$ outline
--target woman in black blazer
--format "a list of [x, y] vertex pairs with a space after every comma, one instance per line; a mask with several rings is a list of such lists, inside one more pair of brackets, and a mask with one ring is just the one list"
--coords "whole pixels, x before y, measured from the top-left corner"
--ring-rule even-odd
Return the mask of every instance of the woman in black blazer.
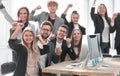
[[13, 76], [41, 76], [41, 72], [40, 69], [41, 71], [40, 67], [39, 62], [40, 53], [38, 48], [36, 44], [36, 38], [31, 28], [30, 27], [26, 27], [23, 32], [21, 41], [22, 41], [20, 45], [20, 43], [16, 43], [18, 33], [22, 30], [23, 24], [24, 23], [17, 23], [17, 27], [16, 29], [11, 36], [9, 40], [9, 44], [10, 48], [12, 48], [17, 54], [17, 60], [18, 58], [16, 68], [14, 73]]
[[65, 22], [66, 26], [67, 24], [69, 28], [67, 36], [69, 39], [71, 36], [71, 34], [74, 28], [76, 28], [80, 29], [83, 35], [86, 34], [86, 28], [82, 26], [78, 23], [80, 16], [78, 12], [77, 11], [73, 11], [71, 15], [71, 21], [69, 23], [66, 18], [66, 17], [68, 9], [72, 7], [72, 4], [68, 4], [67, 8], [65, 10], [61, 16], [61, 18], [63, 18]]
[[110, 32], [111, 24], [110, 26], [111, 19], [108, 17], [107, 10], [106, 6], [104, 4], [100, 4], [98, 7], [97, 12], [97, 14], [95, 14], [95, 7], [94, 6], [96, 2], [96, 0], [94, 0], [93, 7], [91, 9], [91, 14], [90, 12], [91, 16], [92, 20], [93, 20], [95, 29], [95, 33], [100, 33], [100, 45], [103, 53], [109, 53], [110, 43]]

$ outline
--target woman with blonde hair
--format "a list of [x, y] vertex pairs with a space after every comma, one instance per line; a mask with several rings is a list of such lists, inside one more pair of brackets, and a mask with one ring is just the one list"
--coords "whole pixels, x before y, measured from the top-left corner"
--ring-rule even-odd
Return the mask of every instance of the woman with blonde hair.
[[10, 48], [11, 48], [17, 53], [17, 57], [18, 59], [15, 71], [13, 76], [41, 76], [41, 75], [40, 71], [41, 73], [39, 66], [40, 68], [39, 61], [40, 53], [36, 43], [36, 38], [31, 28], [30, 27], [26, 27], [23, 31], [21, 41], [23, 42], [19, 43], [16, 43], [18, 33], [22, 30], [23, 25], [22, 23], [18, 23], [17, 26], [16, 30], [14, 31], [9, 40], [9, 44]]

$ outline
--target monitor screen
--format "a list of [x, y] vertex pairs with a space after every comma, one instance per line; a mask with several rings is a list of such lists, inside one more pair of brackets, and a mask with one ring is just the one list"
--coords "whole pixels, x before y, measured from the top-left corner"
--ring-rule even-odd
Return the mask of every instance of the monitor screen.
[[87, 52], [89, 52], [89, 56], [93, 66], [95, 66], [101, 62], [103, 58], [100, 46], [100, 35], [98, 34], [94, 34], [96, 35], [89, 35], [87, 36], [88, 40], [88, 47], [89, 51]]

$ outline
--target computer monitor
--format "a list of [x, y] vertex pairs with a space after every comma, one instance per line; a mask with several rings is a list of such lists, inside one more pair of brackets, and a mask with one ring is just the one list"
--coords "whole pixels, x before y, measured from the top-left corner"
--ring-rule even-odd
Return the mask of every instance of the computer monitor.
[[97, 65], [103, 61], [103, 56], [101, 51], [100, 42], [100, 34], [97, 34], [93, 35], [89, 35], [87, 36], [88, 40], [88, 46], [89, 52], [88, 50], [89, 54], [89, 57], [92, 64], [92, 67], [96, 67]]

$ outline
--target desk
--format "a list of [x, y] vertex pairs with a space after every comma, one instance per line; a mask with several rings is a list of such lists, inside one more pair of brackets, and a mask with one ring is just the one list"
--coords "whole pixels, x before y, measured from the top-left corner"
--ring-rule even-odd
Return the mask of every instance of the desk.
[[71, 68], [67, 68], [65, 67], [73, 62], [71, 61], [66, 61], [61, 63], [55, 64], [51, 66], [47, 67], [42, 70], [42, 72], [47, 73], [62, 74], [72, 74], [77, 75], [92, 76], [116, 76], [116, 73], [117, 75], [119, 71], [120, 73], [120, 61], [116, 61], [115, 59], [115, 61], [110, 59], [105, 59], [102, 64], [109, 65], [106, 69], [99, 69], [95, 70], [83, 69], [79, 66], [77, 66], [73, 68], [69, 69]]

